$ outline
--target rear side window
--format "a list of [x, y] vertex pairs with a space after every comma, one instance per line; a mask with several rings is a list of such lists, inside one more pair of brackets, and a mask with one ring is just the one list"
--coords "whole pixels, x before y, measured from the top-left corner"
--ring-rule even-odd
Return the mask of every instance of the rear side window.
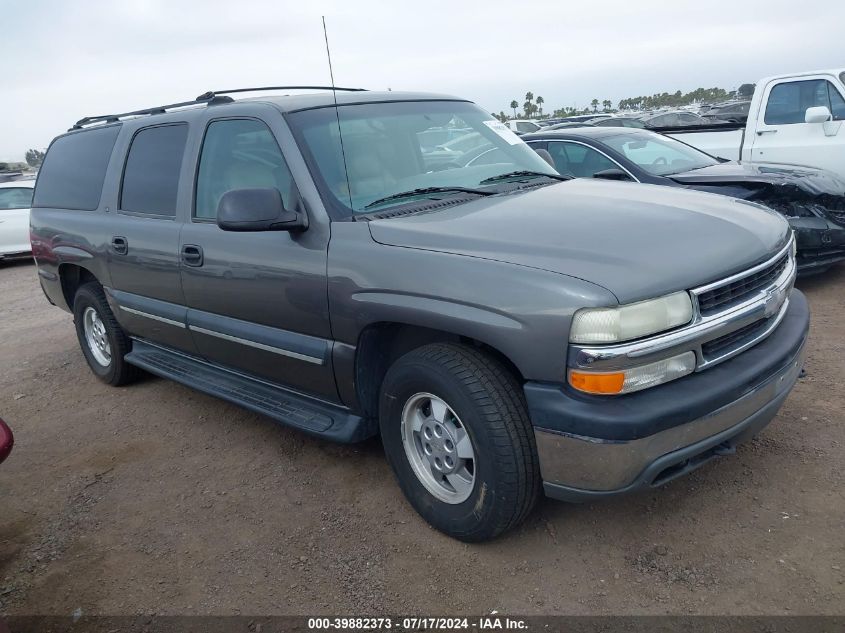
[[13, 188], [0, 188], [0, 210], [21, 209], [30, 208], [33, 195], [33, 188], [28, 188], [17, 187]]
[[36, 207], [46, 207], [85, 210], [93, 210], [98, 207], [108, 164], [120, 127], [112, 126], [106, 128], [87, 130], [70, 134], [57, 138], [50, 147], [40, 169], [32, 205]]
[[781, 83], [772, 88], [767, 102], [764, 121], [768, 125], [798, 124], [805, 122], [805, 113], [808, 108], [822, 106], [829, 108], [837, 121], [843, 117], [842, 97], [834, 86], [824, 79]]
[[141, 129], [133, 138], [126, 162], [122, 183], [120, 209], [124, 211], [170, 217], [175, 217], [180, 173], [187, 138], [188, 128], [187, 124], [174, 124]]

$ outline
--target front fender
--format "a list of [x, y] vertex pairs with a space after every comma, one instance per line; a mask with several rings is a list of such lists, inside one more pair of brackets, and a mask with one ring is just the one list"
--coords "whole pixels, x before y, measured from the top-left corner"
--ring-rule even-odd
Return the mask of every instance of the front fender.
[[526, 379], [562, 382], [565, 378], [568, 336], [572, 314], [582, 307], [617, 305], [617, 300], [609, 290], [588, 282], [552, 272], [481, 258], [379, 244], [371, 239], [364, 223], [334, 223], [329, 253], [329, 303], [333, 335], [336, 341], [353, 347], [364, 328], [376, 323], [397, 323], [424, 327], [471, 338], [491, 346], [509, 359]]

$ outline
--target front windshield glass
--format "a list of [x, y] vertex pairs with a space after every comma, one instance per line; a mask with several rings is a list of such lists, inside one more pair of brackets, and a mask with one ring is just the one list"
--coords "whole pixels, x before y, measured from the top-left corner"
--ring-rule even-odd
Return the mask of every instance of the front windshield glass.
[[653, 175], [664, 176], [698, 169], [718, 164], [716, 159], [688, 145], [668, 137], [652, 134], [633, 133], [629, 134], [622, 133], [618, 135], [604, 137], [604, 142], [646, 171]]
[[[556, 171], [504, 125], [471, 103], [447, 101], [377, 103], [313, 109], [291, 114], [288, 119], [306, 154], [310, 154], [325, 201], [342, 214], [367, 212], [409, 202], [408, 198], [389, 201], [368, 209], [374, 202], [395, 194], [433, 187], [456, 187], [489, 190], [502, 186], [501, 182], [491, 183], [484, 180], [517, 171], [528, 171], [557, 175]], [[338, 135], [338, 117], [341, 131]]]

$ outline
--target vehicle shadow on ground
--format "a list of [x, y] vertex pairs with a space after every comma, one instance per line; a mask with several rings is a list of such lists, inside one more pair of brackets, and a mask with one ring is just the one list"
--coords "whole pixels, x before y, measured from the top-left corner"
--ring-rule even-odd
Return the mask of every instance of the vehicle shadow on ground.
[[[841, 262], [829, 269], [819, 273], [805, 276], [799, 276], [796, 281], [796, 287], [805, 292], [811, 292], [817, 289], [825, 287], [831, 284], [845, 284], [845, 262]], [[842, 291], [845, 292], [845, 286]]]
[[28, 266], [34, 266], [35, 260], [31, 258], [23, 258], [19, 259], [12, 259], [8, 260], [0, 259], [0, 271], [5, 269], [9, 269], [22, 268]]

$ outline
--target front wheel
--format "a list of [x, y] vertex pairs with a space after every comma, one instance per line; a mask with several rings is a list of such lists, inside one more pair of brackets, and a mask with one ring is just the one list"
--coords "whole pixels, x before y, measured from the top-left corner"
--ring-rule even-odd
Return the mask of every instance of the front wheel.
[[531, 510], [539, 492], [540, 478], [535, 441], [520, 385], [501, 363], [473, 348], [454, 344], [432, 344], [413, 350], [399, 359], [389, 370], [382, 385], [379, 416], [382, 437], [388, 460], [406, 497], [421, 516], [442, 532], [464, 541], [483, 541], [494, 537], [520, 523]]

